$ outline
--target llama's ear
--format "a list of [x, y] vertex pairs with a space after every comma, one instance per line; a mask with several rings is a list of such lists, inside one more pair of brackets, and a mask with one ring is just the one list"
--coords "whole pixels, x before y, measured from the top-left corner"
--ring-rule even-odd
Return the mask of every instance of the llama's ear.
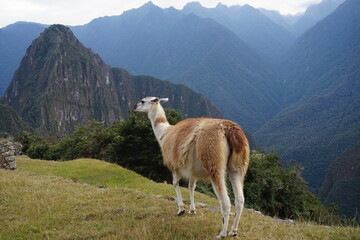
[[155, 99], [154, 97], [151, 101], [152, 103], [156, 103], [156, 105], [159, 101], [159, 98], [157, 96]]
[[168, 101], [170, 99], [166, 98], [161, 98], [159, 99], [160, 103], [164, 103]]

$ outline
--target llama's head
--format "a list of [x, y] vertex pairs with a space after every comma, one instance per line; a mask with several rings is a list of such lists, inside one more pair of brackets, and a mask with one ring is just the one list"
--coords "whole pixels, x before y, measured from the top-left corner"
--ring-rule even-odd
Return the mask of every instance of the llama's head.
[[149, 111], [160, 103], [164, 103], [168, 101], [168, 98], [149, 97], [147, 97], [145, 98], [144, 98], [139, 102], [134, 105], [134, 110], [138, 112], [149, 112]]

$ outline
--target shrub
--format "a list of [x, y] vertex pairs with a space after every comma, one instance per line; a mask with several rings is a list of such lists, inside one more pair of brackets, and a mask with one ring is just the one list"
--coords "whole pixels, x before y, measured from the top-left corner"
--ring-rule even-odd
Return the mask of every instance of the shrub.
[[30, 146], [26, 151], [26, 154], [31, 158], [44, 159], [44, 155], [45, 155], [49, 148], [49, 145], [46, 143], [35, 143], [31, 145]]
[[[164, 167], [160, 148], [152, 130], [150, 122], [145, 114], [136, 114], [132, 113], [126, 121], [120, 121], [112, 125], [109, 129], [112, 139], [106, 150], [107, 160], [118, 164], [126, 168], [133, 170], [138, 173], [155, 181], [172, 181], [170, 172]], [[182, 119], [181, 114], [171, 109], [165, 109], [168, 120], [171, 124], [174, 124]]]

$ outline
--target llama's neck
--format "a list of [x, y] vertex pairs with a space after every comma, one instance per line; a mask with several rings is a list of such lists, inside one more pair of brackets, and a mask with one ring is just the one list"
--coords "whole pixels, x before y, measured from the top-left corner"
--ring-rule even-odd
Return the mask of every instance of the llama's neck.
[[153, 130], [157, 140], [161, 145], [161, 142], [163, 137], [166, 133], [167, 129], [170, 125], [167, 120], [164, 109], [162, 107], [160, 104], [157, 104], [152, 110], [148, 112], [148, 116], [151, 122]]

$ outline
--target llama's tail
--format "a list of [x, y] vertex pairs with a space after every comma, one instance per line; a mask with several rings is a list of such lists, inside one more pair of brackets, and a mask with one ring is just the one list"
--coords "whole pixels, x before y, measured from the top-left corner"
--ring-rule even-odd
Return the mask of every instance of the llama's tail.
[[238, 125], [230, 121], [225, 124], [225, 135], [230, 151], [227, 166], [228, 171], [240, 171], [242, 176], [244, 177], [248, 168], [249, 163], [250, 159], [250, 149], [248, 140], [245, 134], [239, 125]]

